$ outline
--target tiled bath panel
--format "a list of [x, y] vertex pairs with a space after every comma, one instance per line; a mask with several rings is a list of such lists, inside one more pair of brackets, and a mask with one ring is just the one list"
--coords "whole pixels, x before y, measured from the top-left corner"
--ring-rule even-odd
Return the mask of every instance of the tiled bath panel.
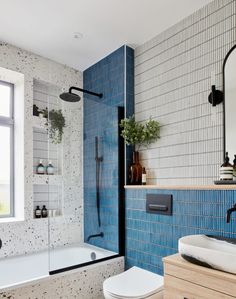
[[0, 292], [0, 298], [3, 299], [48, 299], [100, 299], [104, 298], [102, 292], [103, 281], [109, 277], [121, 273], [124, 269], [124, 258], [120, 257], [115, 259], [75, 270], [70, 272], [65, 272], [61, 274], [50, 276], [50, 278], [45, 279], [40, 282], [35, 283], [4, 292]]
[[218, 178], [218, 168], [223, 159], [223, 104], [213, 107], [208, 103], [208, 98], [211, 88], [211, 71], [216, 73], [216, 88], [222, 90], [222, 69], [223, 61], [227, 53], [236, 42], [236, 1], [228, 0], [216, 0], [154, 38], [135, 49], [135, 115], [137, 120], [142, 121], [147, 120], [150, 116], [161, 123], [161, 138], [148, 149], [144, 148], [140, 149], [141, 157], [141, 164], [147, 168], [148, 181], [150, 184], [179, 185], [211, 184], [214, 179]]
[[72, 104], [61, 102], [63, 112], [66, 117], [67, 124], [65, 131], [63, 144], [64, 148], [63, 153], [63, 171], [64, 175], [63, 182], [63, 187], [66, 192], [63, 198], [62, 206], [64, 210], [64, 216], [49, 220], [50, 219], [33, 219], [33, 129], [33, 119], [32, 115], [34, 94], [34, 81], [42, 82], [46, 82], [51, 85], [66, 89], [70, 86], [82, 86], [82, 76], [81, 72], [5, 43], [0, 43], [0, 67], [19, 72], [24, 74], [24, 115], [21, 116], [24, 120], [25, 133], [24, 140], [24, 163], [25, 167], [24, 171], [25, 183], [22, 187], [25, 191], [25, 220], [20, 222], [0, 223], [0, 236], [3, 242], [3, 245], [0, 252], [0, 258], [5, 257], [36, 252], [47, 248], [49, 244], [48, 231], [48, 225], [50, 228], [50, 242], [51, 246], [60, 246], [72, 243], [83, 241], [83, 207], [82, 184], [82, 102]]
[[[163, 274], [163, 269], [162, 258], [178, 252], [178, 239], [185, 235], [200, 234], [208, 234], [236, 238], [236, 214], [232, 214], [231, 221], [228, 225], [226, 222], [226, 211], [233, 206], [236, 200], [236, 191], [190, 190], [173, 190], [168, 190], [147, 189], [141, 190], [126, 190], [126, 267], [130, 267], [136, 265], [159, 274]], [[146, 213], [146, 194], [173, 194], [173, 215], [169, 216]]]

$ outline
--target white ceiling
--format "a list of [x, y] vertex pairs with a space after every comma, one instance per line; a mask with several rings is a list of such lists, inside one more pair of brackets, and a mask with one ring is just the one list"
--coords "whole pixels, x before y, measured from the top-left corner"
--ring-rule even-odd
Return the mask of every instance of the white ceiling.
[[[84, 70], [105, 56], [124, 44], [128, 44], [134, 47], [142, 44], [155, 36], [161, 32], [210, 2], [212, 0], [0, 0], [0, 40], [4, 41], [80, 70]], [[74, 32], [80, 32], [84, 35], [82, 39], [77, 39], [73, 38]]]

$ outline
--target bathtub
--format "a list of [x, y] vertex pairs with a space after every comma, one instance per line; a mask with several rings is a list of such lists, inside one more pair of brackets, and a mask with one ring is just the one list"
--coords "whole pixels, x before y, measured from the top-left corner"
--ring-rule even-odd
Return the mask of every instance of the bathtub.
[[78, 265], [82, 266], [91, 262], [99, 260], [103, 260], [112, 256], [117, 256], [117, 253], [110, 251], [91, 245], [84, 243], [84, 244], [77, 246], [72, 245], [65, 248], [58, 248], [50, 251], [49, 258], [49, 262], [50, 274], [53, 274], [71, 267], [75, 267]]
[[58, 248], [48, 251], [44, 251], [32, 254], [0, 259], [0, 289], [10, 288], [25, 284], [48, 277], [52, 274], [55, 274], [64, 271], [70, 270], [87, 265], [93, 262], [103, 261], [113, 256], [118, 256], [116, 253], [84, 243], [84, 244], [66, 246], [62, 248]]

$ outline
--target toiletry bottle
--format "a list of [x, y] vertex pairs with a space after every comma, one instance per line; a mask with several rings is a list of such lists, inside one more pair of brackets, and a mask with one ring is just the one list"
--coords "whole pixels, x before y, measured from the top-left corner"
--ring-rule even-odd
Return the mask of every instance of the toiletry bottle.
[[42, 212], [39, 206], [37, 206], [35, 210], [35, 218], [41, 218], [42, 214]]
[[233, 166], [234, 165], [230, 164], [229, 160], [230, 160], [228, 156], [228, 152], [226, 152], [225, 159], [224, 163], [221, 165], [220, 170], [220, 180], [233, 180]]
[[54, 173], [54, 168], [51, 161], [49, 161], [47, 168], [47, 174], [49, 175], [53, 175]]
[[42, 218], [44, 218], [48, 217], [48, 210], [47, 210], [45, 205], [43, 205], [42, 212]]
[[233, 166], [233, 180], [236, 180], [236, 155], [234, 155]]
[[45, 172], [45, 170], [42, 159], [40, 159], [39, 162], [38, 166], [36, 168], [36, 173], [39, 174], [44, 174]]
[[142, 169], [142, 185], [146, 185], [146, 171], [144, 166]]

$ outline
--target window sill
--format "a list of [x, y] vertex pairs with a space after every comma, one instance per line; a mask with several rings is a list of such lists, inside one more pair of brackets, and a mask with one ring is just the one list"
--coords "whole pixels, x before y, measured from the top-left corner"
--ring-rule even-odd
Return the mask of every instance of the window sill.
[[8, 223], [19, 222], [23, 222], [24, 220], [23, 218], [17, 217], [7, 217], [5, 218], [0, 218], [0, 223]]

